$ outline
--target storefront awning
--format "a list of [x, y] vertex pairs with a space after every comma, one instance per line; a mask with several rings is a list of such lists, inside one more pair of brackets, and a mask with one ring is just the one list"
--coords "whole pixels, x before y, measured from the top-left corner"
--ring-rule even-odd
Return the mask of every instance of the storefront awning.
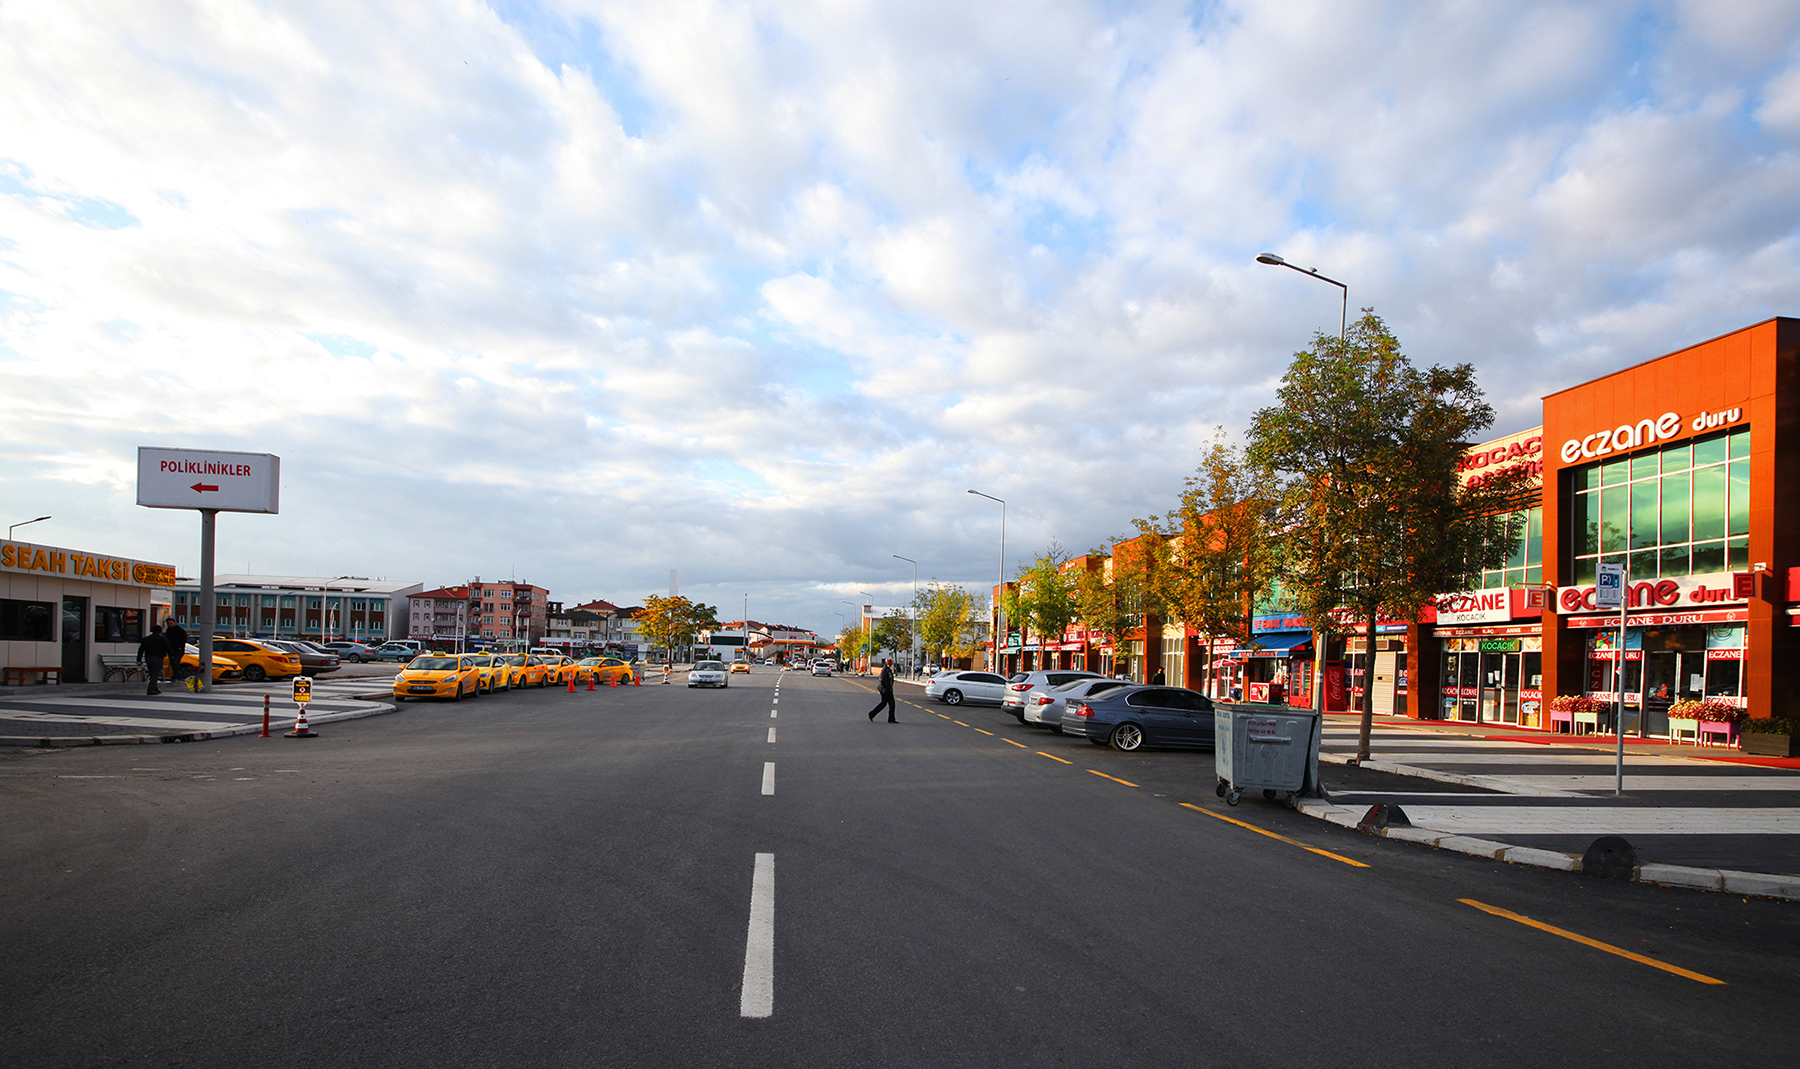
[[1234, 658], [1257, 657], [1285, 657], [1296, 654], [1310, 654], [1312, 635], [1308, 632], [1280, 633], [1257, 637], [1257, 641], [1261, 649], [1240, 648], [1232, 651], [1230, 656]]

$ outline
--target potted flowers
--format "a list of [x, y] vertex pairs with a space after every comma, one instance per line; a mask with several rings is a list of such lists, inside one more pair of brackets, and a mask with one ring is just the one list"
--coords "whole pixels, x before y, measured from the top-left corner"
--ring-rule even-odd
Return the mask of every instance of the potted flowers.
[[1557, 695], [1550, 703], [1552, 730], [1560, 723], [1568, 723], [1570, 733], [1577, 733], [1584, 724], [1591, 733], [1597, 731], [1599, 716], [1612, 708], [1611, 703], [1601, 699], [1577, 695]]
[[1683, 699], [1676, 702], [1668, 709], [1671, 739], [1679, 738], [1684, 734], [1703, 742], [1705, 735], [1720, 735], [1725, 743], [1729, 743], [1746, 714], [1740, 708], [1718, 701], [1705, 701], [1694, 699]]
[[1796, 738], [1800, 736], [1800, 723], [1785, 719], [1770, 718], [1746, 720], [1741, 738], [1741, 747], [1744, 753], [1767, 756], [1788, 757], [1800, 756], [1795, 747]]

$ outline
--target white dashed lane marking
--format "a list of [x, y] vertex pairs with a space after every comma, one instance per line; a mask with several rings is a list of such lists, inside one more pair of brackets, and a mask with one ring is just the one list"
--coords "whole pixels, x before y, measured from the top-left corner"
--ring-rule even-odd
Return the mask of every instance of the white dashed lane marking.
[[755, 859], [744, 970], [741, 988], [740, 1016], [748, 1018], [765, 1018], [772, 1015], [773, 991], [773, 875], [774, 857], [772, 853], [757, 853]]
[[776, 728], [772, 726], [768, 731], [768, 742], [772, 744], [776, 742]]
[[775, 762], [765, 762], [761, 793], [766, 796], [774, 795]]

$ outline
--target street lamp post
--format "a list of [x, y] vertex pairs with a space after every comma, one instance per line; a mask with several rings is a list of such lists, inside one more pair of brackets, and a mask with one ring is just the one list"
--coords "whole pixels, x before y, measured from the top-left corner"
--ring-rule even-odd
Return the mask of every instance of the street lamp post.
[[743, 649], [740, 655], [740, 658], [748, 662], [750, 658], [749, 652], [747, 602], [747, 593], [743, 594], [744, 604], [743, 629]]
[[[840, 630], [839, 634], [840, 638], [844, 632], [848, 630], [847, 623], [847, 617], [841, 612], [832, 609], [833, 614], [840, 616]], [[841, 601], [840, 603], [849, 603]]]
[[862, 618], [864, 665], [865, 674], [872, 669], [872, 634], [873, 620], [872, 616], [873, 598], [868, 592], [859, 591], [865, 600], [859, 611]]
[[[1317, 714], [1319, 727], [1315, 729], [1315, 741], [1322, 731], [1325, 702], [1325, 662], [1327, 635], [1323, 630], [1315, 629], [1313, 635], [1313, 654], [1312, 707]], [[1341, 294], [1340, 323], [1340, 353], [1346, 348], [1347, 312], [1347, 285], [1319, 273], [1316, 268], [1301, 268], [1288, 262], [1280, 255], [1270, 252], [1262, 252], [1255, 257], [1257, 262], [1268, 265], [1286, 267], [1340, 288]], [[1371, 701], [1373, 688], [1367, 682], [1372, 679], [1373, 649], [1366, 654], [1364, 702]], [[1319, 788], [1318, 771], [1318, 744], [1316, 740], [1312, 748], [1310, 773], [1315, 789]]]
[[912, 597], [909, 610], [909, 653], [911, 660], [911, 671], [916, 677], [919, 666], [919, 654], [916, 630], [917, 561], [895, 554], [889, 554], [895, 558], [913, 564]]
[[9, 526], [7, 538], [10, 542], [13, 538], [13, 531], [18, 527], [51, 519], [53, 517], [49, 515], [45, 515], [26, 521], [15, 524]]
[[998, 502], [1002, 505], [1002, 520], [1000, 538], [1000, 560], [997, 584], [995, 589], [994, 604], [996, 627], [994, 635], [994, 656], [995, 664], [991, 667], [998, 672], [1000, 668], [1002, 643], [1005, 639], [1005, 615], [1002, 601], [1004, 585], [1005, 559], [1004, 551], [1006, 520], [1006, 504], [1004, 500], [970, 488], [967, 493]]

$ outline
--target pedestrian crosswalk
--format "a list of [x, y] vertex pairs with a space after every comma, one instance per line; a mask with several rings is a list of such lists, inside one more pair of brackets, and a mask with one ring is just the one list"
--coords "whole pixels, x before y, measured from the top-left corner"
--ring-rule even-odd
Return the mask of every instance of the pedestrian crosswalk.
[[[231, 731], [260, 723], [265, 709], [264, 694], [235, 690], [207, 692], [166, 691], [160, 695], [12, 695], [0, 699], [0, 737], [39, 737]], [[318, 695], [316, 691], [307, 713], [316, 722], [365, 715], [384, 707], [368, 702]], [[294, 716], [295, 706], [286, 690], [269, 693], [268, 708], [273, 718], [284, 721]]]

